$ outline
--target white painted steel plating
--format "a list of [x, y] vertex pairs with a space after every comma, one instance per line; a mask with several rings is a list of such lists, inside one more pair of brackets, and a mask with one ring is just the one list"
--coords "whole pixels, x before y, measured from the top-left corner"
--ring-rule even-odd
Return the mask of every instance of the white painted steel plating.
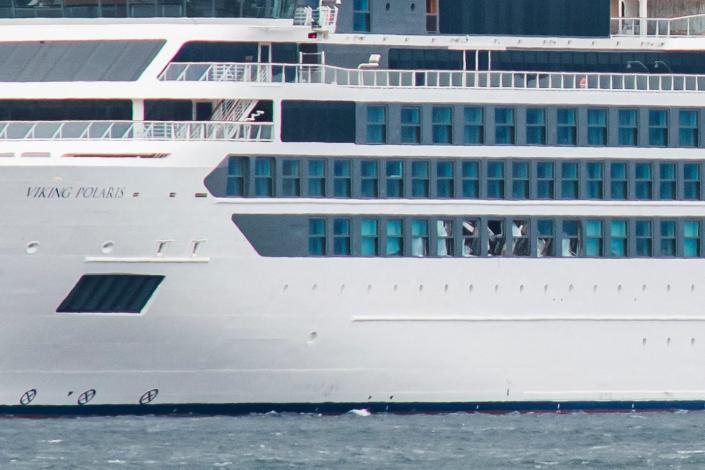
[[0, 140], [163, 140], [184, 140], [188, 141], [211, 140], [257, 142], [267, 142], [272, 140], [272, 123], [199, 122], [135, 121], [0, 121]]
[[665, 74], [633, 74], [556, 72], [479, 71], [423, 70], [386, 70], [348, 69], [320, 64], [220, 63], [171, 63], [158, 78], [162, 81], [192, 81], [290, 84], [326, 84], [353, 87], [436, 88], [453, 88], [555, 90], [645, 91], [650, 92], [705, 92], [705, 75]]

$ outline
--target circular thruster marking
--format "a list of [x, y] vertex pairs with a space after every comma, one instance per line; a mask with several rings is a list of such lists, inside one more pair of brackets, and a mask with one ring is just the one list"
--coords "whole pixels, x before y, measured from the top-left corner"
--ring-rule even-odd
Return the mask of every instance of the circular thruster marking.
[[94, 389], [90, 389], [80, 394], [77, 400], [77, 404], [80, 405], [84, 405], [91, 401], [94, 398], [96, 394], [96, 390]]
[[35, 389], [30, 389], [23, 394], [20, 399], [20, 404], [24, 406], [29, 405], [35, 398], [37, 394], [37, 390]]
[[141, 405], [145, 405], [150, 403], [157, 398], [158, 394], [159, 394], [159, 390], [155, 388], [148, 391], [143, 394], [142, 395], [139, 400], [139, 404]]

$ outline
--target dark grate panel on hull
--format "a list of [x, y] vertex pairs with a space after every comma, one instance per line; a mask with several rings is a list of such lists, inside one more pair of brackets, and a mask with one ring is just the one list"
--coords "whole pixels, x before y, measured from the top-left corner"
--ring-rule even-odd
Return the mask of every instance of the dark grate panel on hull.
[[57, 309], [57, 313], [132, 313], [137, 314], [141, 312], [164, 278], [160, 275], [106, 274], [88, 274], [81, 277], [78, 282], [66, 298]]

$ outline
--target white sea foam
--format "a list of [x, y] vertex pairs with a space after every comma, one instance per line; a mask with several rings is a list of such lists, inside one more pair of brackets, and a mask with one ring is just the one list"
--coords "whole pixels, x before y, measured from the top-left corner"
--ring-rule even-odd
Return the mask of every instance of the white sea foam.
[[372, 413], [369, 410], [365, 409], [353, 409], [347, 412], [350, 414], [356, 416], [364, 417], [371, 416]]

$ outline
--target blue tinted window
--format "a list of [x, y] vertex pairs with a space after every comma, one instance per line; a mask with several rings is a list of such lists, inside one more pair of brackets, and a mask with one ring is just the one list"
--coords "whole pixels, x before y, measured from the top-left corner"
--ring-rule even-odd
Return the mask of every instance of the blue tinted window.
[[248, 159], [245, 157], [230, 157], [228, 160], [228, 172], [226, 190], [226, 196], [241, 197], [246, 196], [246, 183], [248, 175]]
[[373, 219], [361, 219], [360, 226], [361, 244], [360, 248], [362, 256], [378, 256], [378, 222]]
[[660, 227], [660, 256], [669, 257], [676, 256], [677, 251], [676, 238], [676, 227], [677, 225], [675, 221], [661, 221], [659, 225]]
[[429, 196], [429, 161], [411, 161], [412, 185], [411, 189], [413, 197], [426, 198]]
[[512, 162], [512, 198], [517, 199], [529, 199], [529, 162]]
[[675, 200], [677, 195], [676, 182], [676, 163], [659, 163], [659, 199], [664, 200]]
[[307, 165], [307, 196], [312, 197], [325, 197], [325, 175], [326, 169], [325, 160], [308, 160]]
[[696, 163], [686, 163], [683, 165], [684, 199], [689, 200], [699, 200], [701, 191], [700, 186], [700, 164]]
[[554, 221], [549, 219], [547, 220], [538, 220], [536, 225], [537, 229], [537, 244], [536, 248], [538, 257], [550, 257], [555, 256], [555, 240]]
[[347, 160], [335, 160], [333, 165], [334, 171], [334, 196], [337, 197], [346, 198], [351, 197], [352, 186], [351, 169], [351, 161]]
[[637, 110], [618, 110], [619, 123], [618, 130], [619, 135], [618, 139], [619, 145], [626, 146], [636, 146], [637, 144], [638, 131], [637, 122]]
[[493, 161], [487, 163], [487, 197], [491, 199], [504, 199], [504, 187], [505, 183], [504, 174], [504, 162], [491, 162]]
[[432, 110], [432, 138], [434, 144], [448, 144], [452, 143], [452, 108], [448, 107], [434, 107]]
[[333, 254], [337, 256], [348, 256], [351, 254], [350, 221], [349, 219], [333, 219]]
[[401, 142], [404, 143], [417, 144], [421, 142], [421, 123], [420, 116], [421, 112], [419, 107], [401, 107]]
[[579, 195], [579, 167], [578, 163], [572, 162], [565, 162], [561, 164], [561, 199], [578, 199]]
[[603, 199], [603, 162], [586, 162], [586, 195], [587, 199]]
[[370, 15], [369, 0], [353, 0], [353, 31], [360, 32], [370, 32]]
[[324, 219], [309, 219], [309, 239], [308, 248], [309, 255], [316, 256], [322, 256], [326, 254], [326, 224]]
[[610, 192], [611, 190], [610, 198], [617, 200], [626, 200], [628, 197], [628, 185], [627, 164], [623, 162], [612, 162], [610, 165]]
[[300, 196], [300, 186], [301, 182], [300, 171], [300, 160], [282, 160], [282, 197], [295, 197]]
[[554, 169], [554, 163], [550, 162], [538, 162], [536, 166], [536, 173], [537, 185], [536, 183], [537, 198], [542, 199], [553, 199], [554, 197], [555, 178]]
[[403, 243], [402, 220], [387, 220], [386, 231], [386, 248], [385, 252], [386, 256], [403, 256]]
[[386, 187], [387, 197], [394, 198], [400, 198], [404, 197], [403, 184], [403, 161], [400, 160], [386, 161]]
[[575, 109], [559, 109], [557, 112], [557, 145], [576, 145], [577, 141], [577, 120], [576, 116], [577, 112]]
[[367, 111], [367, 143], [386, 143], [386, 108], [383, 106], [368, 106]]
[[440, 198], [454, 198], [454, 163], [450, 161], [440, 161], [436, 163], [436, 196]]
[[664, 110], [649, 110], [649, 145], [656, 146], [668, 146], [668, 127], [667, 112]]
[[627, 224], [626, 220], [613, 220], [609, 222], [610, 232], [610, 256], [615, 257], [623, 257], [627, 256]]
[[651, 163], [637, 163], [635, 166], [635, 198], [644, 200], [651, 199], [653, 194], [652, 172]]
[[428, 228], [428, 221], [416, 219], [411, 222], [411, 256], [422, 257], [428, 256], [429, 235]]
[[607, 144], [607, 110], [603, 109], [588, 109], [588, 145], [595, 146], [603, 146]]
[[585, 255], [589, 257], [597, 257], [602, 256], [603, 250], [603, 228], [602, 221], [596, 220], [588, 220], [585, 224], [586, 227], [585, 232]]
[[361, 178], [361, 196], [365, 198], [374, 198], [378, 197], [378, 162], [367, 160], [361, 161], [361, 172], [360, 170]]
[[484, 117], [482, 108], [466, 107], [464, 110], [464, 143], [471, 145], [484, 144]]
[[255, 173], [254, 175], [255, 197], [273, 197], [273, 159], [269, 158], [255, 158]]
[[700, 257], [700, 221], [685, 221], [683, 225], [683, 257]]
[[679, 113], [679, 145], [682, 147], [696, 147], [699, 145], [698, 118], [698, 112], [694, 110], [681, 110]]
[[546, 133], [545, 110], [537, 108], [530, 108], [526, 110], [526, 140], [528, 145], [544, 145], [546, 142]]
[[515, 138], [515, 131], [514, 110], [511, 108], [495, 108], [495, 143], [498, 144], [508, 144], [506, 145], [514, 144]]
[[635, 235], [636, 241], [636, 255], [639, 257], [648, 257], [652, 256], [653, 237], [652, 230], [652, 222], [647, 220], [640, 220], [635, 222], [636, 231]]
[[475, 161], [464, 161], [462, 164], [462, 197], [465, 198], [475, 199], [479, 198], [479, 162]]

